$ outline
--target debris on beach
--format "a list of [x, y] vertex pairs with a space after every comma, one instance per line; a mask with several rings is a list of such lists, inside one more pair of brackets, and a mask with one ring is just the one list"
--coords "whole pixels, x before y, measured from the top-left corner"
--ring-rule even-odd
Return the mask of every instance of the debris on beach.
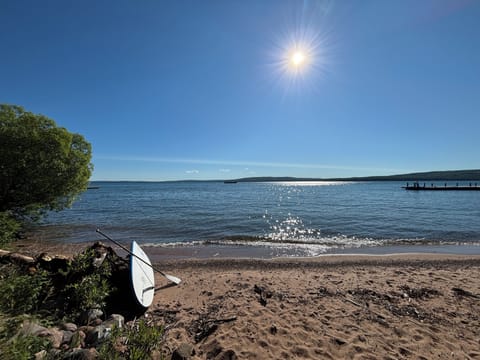
[[457, 297], [467, 297], [476, 298], [480, 298], [480, 295], [476, 295], [469, 291], [465, 290], [461, 288], [454, 287], [452, 290]]
[[264, 286], [260, 286], [255, 284], [254, 287], [254, 292], [258, 294], [259, 294], [259, 301], [262, 306], [266, 306], [267, 304], [267, 299], [269, 299], [272, 297], [273, 293], [265, 287]]
[[237, 316], [231, 316], [223, 317], [219, 312], [222, 307], [218, 304], [213, 304], [209, 305], [205, 312], [198, 314], [197, 319], [192, 322], [189, 327], [189, 332], [193, 337], [196, 343], [200, 342], [215, 332], [220, 324], [235, 321], [237, 318]]

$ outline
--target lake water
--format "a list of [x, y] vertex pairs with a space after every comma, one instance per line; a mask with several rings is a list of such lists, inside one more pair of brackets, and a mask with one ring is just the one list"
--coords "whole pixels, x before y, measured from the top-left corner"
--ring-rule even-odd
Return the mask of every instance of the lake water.
[[386, 248], [416, 250], [454, 248], [453, 252], [480, 253], [480, 191], [406, 191], [400, 187], [406, 183], [394, 182], [292, 182], [225, 184], [221, 182], [98, 182], [91, 184], [100, 188], [85, 191], [71, 209], [50, 214], [41, 226], [35, 230], [37, 236], [54, 241], [69, 242], [82, 242], [102, 239], [94, 230], [98, 228], [120, 242], [136, 241], [146, 246], [153, 246], [165, 249], [194, 247], [260, 250], [273, 255], [290, 255], [311, 256], [331, 252], [381, 252]]

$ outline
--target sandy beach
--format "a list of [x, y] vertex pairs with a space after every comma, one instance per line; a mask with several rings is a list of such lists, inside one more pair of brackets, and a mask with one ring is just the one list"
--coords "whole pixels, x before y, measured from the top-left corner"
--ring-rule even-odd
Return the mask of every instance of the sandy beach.
[[[267, 260], [205, 260], [165, 261], [157, 265], [184, 280], [180, 285], [157, 290], [153, 305], [147, 314], [167, 328], [164, 350], [171, 352], [183, 343], [192, 346], [194, 359], [437, 359], [480, 359], [480, 256], [420, 255], [405, 254], [393, 256], [335, 256], [296, 260], [287, 259]], [[160, 287], [167, 284], [160, 274], [157, 279]]]
[[[180, 347], [190, 353], [192, 359], [480, 359], [480, 255], [428, 254], [364, 255], [337, 255], [308, 258], [279, 258], [266, 260], [250, 258], [185, 258], [184, 250], [180, 249], [178, 255], [174, 250], [169, 256], [159, 257], [154, 251], [152, 258], [156, 265], [166, 273], [180, 277], [183, 283], [174, 287], [160, 274], [156, 275], [157, 289], [153, 304], [145, 314], [150, 320], [165, 328], [163, 349], [167, 359]], [[72, 255], [88, 245], [63, 246], [48, 246], [47, 253]], [[36, 242], [22, 243], [22, 252], [35, 253]]]

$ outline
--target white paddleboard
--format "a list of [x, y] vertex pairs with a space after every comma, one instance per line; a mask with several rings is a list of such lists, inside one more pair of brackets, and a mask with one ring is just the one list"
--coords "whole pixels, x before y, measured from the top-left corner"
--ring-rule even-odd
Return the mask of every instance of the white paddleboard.
[[149, 258], [138, 244], [134, 241], [132, 241], [131, 248], [131, 253], [136, 256], [130, 255], [130, 270], [131, 280], [135, 296], [139, 304], [146, 308], [152, 304], [155, 290], [154, 272]]

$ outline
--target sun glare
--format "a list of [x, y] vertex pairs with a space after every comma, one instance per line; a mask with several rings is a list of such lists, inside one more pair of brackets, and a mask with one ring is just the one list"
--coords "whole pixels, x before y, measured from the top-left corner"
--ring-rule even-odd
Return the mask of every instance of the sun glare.
[[290, 61], [293, 66], [297, 68], [305, 64], [306, 60], [306, 57], [303, 51], [298, 50], [296, 51], [295, 51], [291, 57], [291, 61]]
[[298, 90], [308, 88], [312, 86], [318, 86], [318, 79], [324, 74], [326, 67], [326, 49], [325, 38], [316, 33], [307, 31], [299, 33], [303, 36], [300, 36], [296, 33], [288, 34], [279, 40], [277, 44], [276, 52], [272, 52], [272, 66], [279, 82], [288, 89], [294, 89]]
[[332, 40], [330, 34], [328, 17], [331, 11], [331, 6], [321, 6], [316, 2], [297, 2], [302, 4], [299, 8], [295, 7], [291, 17], [286, 18], [291, 20], [285, 23], [285, 27], [280, 29], [272, 40], [269, 64], [272, 70], [272, 80], [287, 92], [317, 89], [322, 82], [322, 77], [328, 75], [332, 60]]

